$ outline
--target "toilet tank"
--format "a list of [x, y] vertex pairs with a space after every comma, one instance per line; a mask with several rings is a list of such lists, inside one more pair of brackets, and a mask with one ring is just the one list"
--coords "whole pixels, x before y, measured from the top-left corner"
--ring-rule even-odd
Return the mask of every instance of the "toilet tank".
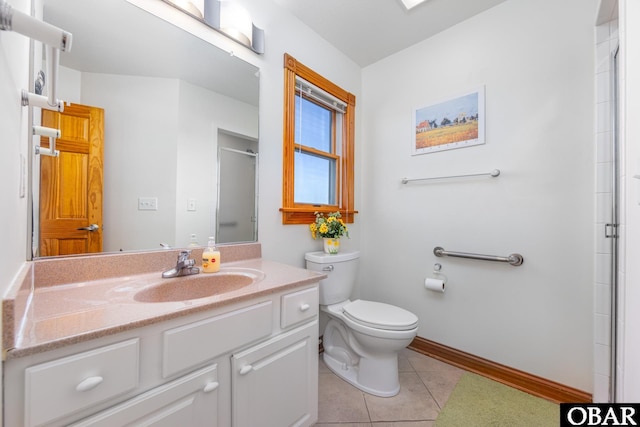
[[307, 269], [327, 274], [328, 277], [320, 282], [319, 289], [319, 301], [321, 305], [329, 305], [341, 302], [349, 299], [354, 287], [356, 278], [359, 256], [358, 250], [351, 252], [341, 252], [337, 254], [327, 254], [323, 252], [311, 252], [305, 254], [306, 266]]

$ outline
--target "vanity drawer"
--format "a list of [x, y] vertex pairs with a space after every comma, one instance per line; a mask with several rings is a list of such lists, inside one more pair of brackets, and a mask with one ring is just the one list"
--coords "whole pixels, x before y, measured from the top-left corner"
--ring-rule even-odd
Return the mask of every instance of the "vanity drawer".
[[27, 368], [25, 372], [25, 425], [30, 426], [38, 426], [107, 400], [136, 388], [138, 383], [139, 339], [136, 338]]
[[319, 308], [319, 299], [318, 286], [291, 293], [282, 296], [281, 313], [281, 328], [284, 329], [301, 322], [315, 318], [318, 314]]
[[273, 305], [270, 300], [176, 328], [168, 330], [163, 333], [163, 377], [168, 377], [174, 374], [196, 366], [219, 355], [250, 343], [258, 339], [271, 335], [273, 319]]

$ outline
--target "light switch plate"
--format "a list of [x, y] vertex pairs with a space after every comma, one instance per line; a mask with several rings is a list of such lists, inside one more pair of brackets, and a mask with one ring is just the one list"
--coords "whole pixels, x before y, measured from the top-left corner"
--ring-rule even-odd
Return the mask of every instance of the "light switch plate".
[[158, 201], [157, 197], [139, 197], [138, 200], [138, 210], [146, 210], [157, 211], [158, 209]]
[[195, 211], [197, 210], [196, 205], [197, 207], [196, 200], [197, 199], [188, 199], [187, 202], [187, 211]]

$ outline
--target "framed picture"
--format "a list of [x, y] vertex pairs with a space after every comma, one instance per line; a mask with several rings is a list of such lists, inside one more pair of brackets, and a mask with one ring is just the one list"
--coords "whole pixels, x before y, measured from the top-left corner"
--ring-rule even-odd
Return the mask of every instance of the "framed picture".
[[484, 109], [484, 86], [469, 92], [464, 93], [438, 101], [414, 110], [413, 119], [413, 130], [412, 155], [416, 155], [485, 144], [484, 131], [485, 118]]

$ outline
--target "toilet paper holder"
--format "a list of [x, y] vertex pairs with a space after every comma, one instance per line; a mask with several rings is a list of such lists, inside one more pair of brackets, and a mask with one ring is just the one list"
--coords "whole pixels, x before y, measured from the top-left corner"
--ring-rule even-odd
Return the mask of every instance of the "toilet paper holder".
[[439, 263], [435, 263], [433, 269], [433, 274], [437, 277], [441, 279], [445, 284], [447, 281], [447, 276], [445, 275], [441, 272], [442, 268], [442, 265]]
[[434, 264], [432, 277], [427, 277], [424, 281], [424, 286], [427, 290], [436, 292], [441, 293], [445, 293], [445, 285], [447, 282], [447, 277], [441, 273], [442, 266], [438, 263]]

